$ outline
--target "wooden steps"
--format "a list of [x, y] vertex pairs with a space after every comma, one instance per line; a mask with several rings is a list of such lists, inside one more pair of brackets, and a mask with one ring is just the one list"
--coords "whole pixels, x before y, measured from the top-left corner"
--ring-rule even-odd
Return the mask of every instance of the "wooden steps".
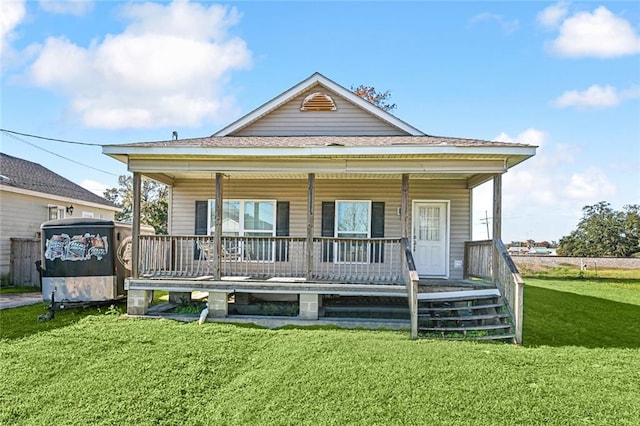
[[430, 292], [421, 293], [417, 296], [418, 300], [418, 322], [419, 336], [429, 338], [441, 338], [452, 340], [513, 341], [514, 335], [511, 318], [497, 289], [482, 289], [480, 290], [473, 290]]

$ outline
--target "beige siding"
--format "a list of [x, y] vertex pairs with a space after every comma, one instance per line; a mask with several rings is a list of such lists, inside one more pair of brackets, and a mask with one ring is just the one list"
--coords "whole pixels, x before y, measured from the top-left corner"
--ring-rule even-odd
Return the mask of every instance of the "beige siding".
[[[397, 135], [406, 135], [405, 132], [374, 116], [321, 86], [316, 86], [294, 98], [282, 106], [248, 126], [238, 131], [234, 136], [280, 136], [335, 135], [343, 136], [382, 135], [390, 136]], [[300, 111], [301, 103], [307, 95], [319, 91], [329, 94], [333, 99], [337, 107], [337, 111]]]
[[[385, 201], [385, 237], [401, 237], [401, 218], [397, 213], [401, 200], [401, 179], [339, 180], [324, 180], [316, 179], [314, 233], [320, 236], [321, 226], [322, 201], [347, 200]], [[454, 269], [454, 261], [463, 259], [464, 241], [470, 240], [470, 206], [469, 191], [464, 180], [410, 180], [410, 200], [441, 200], [450, 202], [450, 277], [454, 279], [462, 278], [462, 268]], [[249, 180], [224, 178], [224, 199], [270, 199], [290, 202], [290, 236], [306, 236], [307, 188], [307, 181], [295, 179], [287, 180]], [[213, 199], [215, 195], [215, 180], [181, 180], [176, 182], [172, 192], [171, 233], [178, 235], [192, 235], [195, 230], [195, 201]]]
[[0, 275], [8, 274], [10, 269], [10, 238], [33, 238], [39, 235], [41, 224], [48, 220], [48, 206], [53, 205], [64, 207], [70, 204], [74, 206], [73, 217], [82, 218], [82, 212], [92, 212], [95, 218], [114, 220], [114, 211], [88, 206], [84, 206], [76, 202], [64, 203], [59, 200], [50, 199], [43, 197], [39, 197], [3, 191], [0, 194]]

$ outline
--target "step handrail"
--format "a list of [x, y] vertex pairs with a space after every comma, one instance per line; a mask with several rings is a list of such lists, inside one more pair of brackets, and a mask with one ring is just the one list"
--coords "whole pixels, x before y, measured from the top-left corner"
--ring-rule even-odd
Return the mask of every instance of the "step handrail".
[[411, 334], [411, 339], [418, 339], [418, 302], [417, 298], [418, 294], [418, 287], [419, 277], [415, 265], [409, 240], [407, 237], [401, 239], [401, 246], [404, 252], [402, 273], [407, 289], [408, 301], [410, 314]]
[[523, 336], [523, 311], [524, 281], [521, 276], [517, 267], [513, 261], [502, 241], [498, 239], [494, 241], [494, 250], [495, 262], [493, 262], [495, 269], [493, 272], [493, 282], [500, 291], [506, 306], [512, 316], [515, 333], [514, 341], [518, 344], [522, 344]]

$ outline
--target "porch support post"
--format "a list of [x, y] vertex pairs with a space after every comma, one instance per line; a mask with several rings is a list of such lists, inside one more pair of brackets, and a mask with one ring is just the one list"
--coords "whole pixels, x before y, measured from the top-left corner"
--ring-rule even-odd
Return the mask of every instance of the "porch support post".
[[496, 242], [501, 240], [501, 223], [502, 201], [502, 174], [495, 174], [493, 178], [493, 230], [492, 237], [493, 241], [492, 258], [492, 277], [494, 284], [498, 278], [498, 254], [496, 248]]
[[401, 210], [401, 238], [409, 238], [409, 174], [402, 174], [402, 187]]
[[139, 172], [133, 172], [132, 188], [133, 194], [132, 219], [132, 234], [131, 257], [131, 278], [139, 278], [139, 238], [140, 234], [141, 190], [141, 176]]
[[308, 188], [307, 211], [307, 225], [306, 248], [306, 266], [307, 264], [306, 277], [307, 281], [311, 281], [313, 274], [313, 248], [314, 226], [314, 210], [315, 188], [315, 173], [308, 173]]
[[222, 251], [222, 229], [223, 195], [223, 173], [216, 173], [215, 184], [216, 188], [215, 193], [215, 213], [214, 244], [213, 263], [214, 267], [213, 274], [214, 280], [221, 280], [221, 257], [220, 255]]
[[502, 201], [502, 174], [496, 174], [493, 178], [493, 240], [501, 240], [501, 223]]

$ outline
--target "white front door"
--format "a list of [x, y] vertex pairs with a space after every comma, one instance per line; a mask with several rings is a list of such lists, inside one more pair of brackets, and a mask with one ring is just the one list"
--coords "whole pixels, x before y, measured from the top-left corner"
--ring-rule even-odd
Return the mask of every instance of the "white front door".
[[448, 249], [448, 204], [445, 202], [414, 202], [413, 207], [413, 218], [412, 222], [413, 226], [412, 239], [413, 255], [415, 264], [417, 271], [420, 276], [439, 276], [443, 277], [447, 275]]

